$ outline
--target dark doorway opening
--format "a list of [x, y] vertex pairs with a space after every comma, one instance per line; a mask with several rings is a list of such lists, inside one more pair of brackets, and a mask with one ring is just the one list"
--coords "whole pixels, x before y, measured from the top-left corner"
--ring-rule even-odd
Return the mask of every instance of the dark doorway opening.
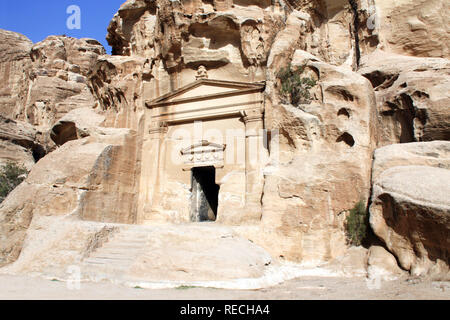
[[208, 167], [198, 167], [192, 169], [192, 187], [191, 210], [191, 222], [215, 221], [217, 216], [219, 188], [220, 188], [215, 182], [215, 169], [212, 165]]

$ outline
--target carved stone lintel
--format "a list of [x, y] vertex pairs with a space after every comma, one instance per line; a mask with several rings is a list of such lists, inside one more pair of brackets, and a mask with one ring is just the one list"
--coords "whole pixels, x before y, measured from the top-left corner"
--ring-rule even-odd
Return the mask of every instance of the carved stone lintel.
[[[188, 154], [192, 154], [200, 152], [223, 152], [226, 148], [226, 144], [219, 144], [207, 141], [208, 140], [201, 140], [201, 141], [188, 147], [181, 150], [180, 149], [180, 153], [183, 155]], [[209, 149], [205, 149], [201, 147], [209, 147]]]
[[149, 132], [150, 134], [161, 133], [166, 133], [168, 129], [168, 124], [165, 122], [152, 122], [150, 126]]

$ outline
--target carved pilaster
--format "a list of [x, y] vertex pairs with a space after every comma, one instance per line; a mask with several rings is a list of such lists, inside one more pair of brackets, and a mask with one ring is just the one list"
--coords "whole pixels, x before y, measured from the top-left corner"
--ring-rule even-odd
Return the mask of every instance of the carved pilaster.
[[246, 135], [247, 137], [252, 136], [258, 136], [262, 133], [259, 132], [264, 128], [263, 121], [264, 112], [262, 108], [257, 108], [255, 109], [249, 109], [241, 111], [242, 120], [244, 121], [246, 129]]
[[246, 139], [245, 137], [246, 145], [246, 212], [248, 219], [257, 221], [261, 215], [261, 195], [263, 191], [264, 180], [262, 170], [267, 160], [267, 151], [264, 147], [263, 143], [264, 139], [263, 135], [264, 123], [264, 108], [256, 108], [241, 111], [242, 119], [245, 124]]
[[164, 179], [164, 175], [165, 165], [164, 161], [165, 147], [164, 140], [165, 136], [168, 131], [168, 124], [163, 121], [153, 121], [150, 125], [149, 131], [152, 142], [151, 147], [152, 150], [151, 155], [148, 159], [149, 163], [149, 171], [147, 190], [146, 206], [148, 206], [145, 211], [144, 209], [145, 219], [149, 219], [160, 203], [161, 191], [161, 183]]

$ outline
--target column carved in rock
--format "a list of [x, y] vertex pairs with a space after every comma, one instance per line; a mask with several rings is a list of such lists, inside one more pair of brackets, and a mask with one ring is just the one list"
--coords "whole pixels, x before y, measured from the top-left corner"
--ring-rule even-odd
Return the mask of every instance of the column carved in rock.
[[263, 109], [257, 108], [242, 111], [242, 118], [245, 124], [245, 138], [246, 152], [245, 156], [246, 186], [245, 209], [247, 219], [252, 220], [254, 219], [259, 220], [261, 217], [262, 207], [261, 200], [264, 184], [263, 170], [268, 158], [268, 154], [267, 150], [264, 146], [264, 117]]
[[146, 205], [146, 211], [145, 209], [146, 217], [154, 211], [155, 211], [155, 205], [159, 203], [160, 191], [161, 186], [162, 172], [164, 169], [164, 139], [167, 133], [168, 129], [167, 123], [163, 122], [152, 122], [149, 130], [150, 138], [153, 142], [152, 145], [153, 151], [154, 150], [152, 159], [145, 159], [151, 162], [151, 165], [149, 169], [151, 176], [148, 182], [148, 194], [147, 201], [150, 201]]

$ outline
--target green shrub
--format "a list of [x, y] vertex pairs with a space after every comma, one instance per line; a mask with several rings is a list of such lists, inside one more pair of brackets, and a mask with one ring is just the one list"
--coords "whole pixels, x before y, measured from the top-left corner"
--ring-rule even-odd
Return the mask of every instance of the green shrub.
[[366, 209], [364, 201], [359, 201], [350, 212], [346, 219], [346, 223], [347, 239], [349, 244], [357, 246], [361, 245], [363, 241], [368, 235], [369, 227], [368, 215]]
[[177, 287], [174, 289], [181, 290], [185, 290], [197, 288], [199, 287], [188, 285], [181, 285]]
[[10, 192], [14, 189], [25, 179], [25, 175], [27, 174], [27, 170], [23, 167], [16, 164], [12, 162], [8, 162], [1, 167], [0, 168], [0, 204], [7, 197]]
[[305, 65], [294, 70], [290, 64], [287, 68], [282, 68], [279, 72], [277, 76], [281, 82], [281, 88], [280, 92], [283, 97], [285, 101], [283, 102], [289, 102], [295, 106], [299, 104], [308, 104], [311, 102], [311, 98], [310, 89], [314, 87], [317, 83], [314, 79], [307, 77], [301, 77], [305, 70]]

